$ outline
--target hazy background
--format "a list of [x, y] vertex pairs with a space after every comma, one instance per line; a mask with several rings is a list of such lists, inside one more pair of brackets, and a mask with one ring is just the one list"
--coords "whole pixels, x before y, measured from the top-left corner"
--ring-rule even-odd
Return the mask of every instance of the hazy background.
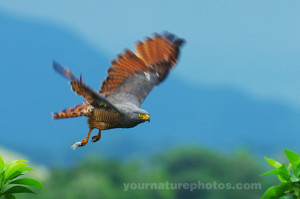
[[[137, 1], [84, 1], [73, 0], [57, 1], [17, 0], [15, 1], [0, 1], [0, 111], [0, 145], [8, 150], [20, 153], [32, 161], [50, 168], [57, 165], [75, 165], [89, 157], [114, 158], [121, 162], [133, 159], [144, 160], [171, 150], [194, 147], [198, 149], [213, 150], [216, 154], [226, 157], [245, 149], [258, 160], [262, 161], [264, 156], [273, 157], [280, 157], [284, 147], [299, 152], [300, 126], [300, 86], [299, 82], [300, 64], [300, 1], [256, 1], [235, 1], [231, 0], [221, 1]], [[143, 124], [133, 129], [112, 130], [104, 132], [100, 142], [91, 143], [73, 152], [70, 147], [73, 143], [84, 138], [87, 132], [86, 117], [66, 120], [52, 120], [50, 112], [55, 112], [82, 102], [82, 98], [71, 92], [67, 81], [53, 71], [51, 64], [53, 59], [69, 67], [77, 75], [82, 73], [84, 81], [97, 90], [105, 77], [109, 62], [126, 48], [133, 49], [135, 43], [156, 32], [160, 33], [166, 30], [188, 41], [183, 48], [178, 65], [165, 82], [150, 93], [142, 107], [151, 113], [151, 123]]]

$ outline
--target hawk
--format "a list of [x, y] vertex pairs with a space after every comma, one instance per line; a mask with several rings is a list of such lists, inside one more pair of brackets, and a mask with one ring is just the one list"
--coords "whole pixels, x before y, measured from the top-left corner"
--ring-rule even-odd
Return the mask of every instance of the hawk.
[[58, 119], [84, 116], [89, 117], [87, 121], [89, 128], [86, 138], [76, 143], [72, 146], [73, 149], [87, 145], [91, 133], [94, 128], [99, 130], [97, 135], [92, 136], [92, 141], [97, 142], [101, 137], [101, 131], [116, 128], [131, 128], [146, 121], [150, 121], [150, 117], [148, 111], [139, 108], [149, 93], [154, 87], [162, 82], [167, 76], [169, 72], [175, 65], [179, 56], [180, 48], [184, 42], [184, 39], [176, 37], [175, 35], [168, 33], [156, 34], [142, 42], [138, 42], [135, 47], [137, 52], [135, 53], [127, 49], [122, 54], [118, 55], [116, 60], [112, 60], [111, 65], [113, 66], [107, 70], [108, 75], [102, 83], [99, 93], [97, 92], [84, 83], [81, 78], [76, 77], [69, 69], [61, 66], [53, 60], [53, 69], [68, 79], [72, 90], [77, 94], [82, 96], [85, 100], [83, 103], [72, 108], [69, 108], [57, 113], [53, 113], [53, 118]]

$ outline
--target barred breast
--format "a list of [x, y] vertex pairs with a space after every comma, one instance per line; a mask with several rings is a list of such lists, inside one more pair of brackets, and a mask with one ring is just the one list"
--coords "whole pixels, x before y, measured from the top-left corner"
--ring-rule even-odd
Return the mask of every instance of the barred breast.
[[96, 129], [104, 130], [114, 128], [118, 128], [120, 123], [121, 123], [121, 118], [119, 113], [113, 112], [109, 110], [100, 108], [95, 108], [92, 114], [93, 115], [89, 117], [88, 121], [88, 125], [93, 128], [98, 128]]

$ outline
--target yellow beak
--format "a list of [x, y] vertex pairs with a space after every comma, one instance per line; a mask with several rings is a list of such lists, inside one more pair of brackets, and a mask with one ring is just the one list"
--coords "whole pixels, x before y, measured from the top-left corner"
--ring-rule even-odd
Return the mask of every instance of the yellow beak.
[[143, 117], [142, 118], [143, 120], [150, 121], [150, 120], [149, 116], [150, 118], [149, 114], [147, 114]]

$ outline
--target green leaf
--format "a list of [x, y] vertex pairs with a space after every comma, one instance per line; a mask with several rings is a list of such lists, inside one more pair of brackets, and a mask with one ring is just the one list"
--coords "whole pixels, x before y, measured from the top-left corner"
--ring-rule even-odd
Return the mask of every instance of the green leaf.
[[4, 162], [1, 156], [0, 157], [0, 170], [2, 170], [4, 166]]
[[273, 174], [279, 175], [281, 178], [287, 181], [291, 179], [290, 178], [289, 172], [284, 162], [281, 166], [281, 167], [278, 168], [267, 172], [261, 175], [261, 176]]
[[285, 180], [279, 175], [277, 175], [278, 178], [280, 182], [286, 182], [286, 180]]
[[285, 195], [283, 196], [282, 196], [278, 199], [293, 199], [293, 197], [289, 195]]
[[35, 170], [27, 166], [23, 166], [25, 167], [22, 167], [19, 169], [13, 174], [8, 178], [7, 177], [6, 182], [9, 180], [11, 180], [18, 177], [22, 175], [25, 175], [21, 172], [28, 171]]
[[34, 179], [30, 178], [21, 178], [10, 182], [10, 184], [18, 184], [30, 186], [38, 188], [44, 190], [44, 186], [38, 181]]
[[10, 169], [8, 168], [15, 164], [17, 163], [21, 163], [28, 162], [27, 160], [12, 160], [14, 161], [9, 161], [5, 163], [4, 168], [4, 169], [8, 170], [6, 169]]
[[34, 193], [35, 195], [35, 192], [34, 192], [30, 189], [26, 187], [22, 186], [14, 186], [8, 189], [1, 194], [5, 195], [9, 194], [22, 193]]
[[27, 166], [23, 166], [25, 167], [19, 169], [20, 172], [21, 170], [21, 172], [34, 170], [34, 169]]
[[284, 150], [284, 151], [289, 161], [292, 165], [295, 165], [300, 163], [300, 156], [296, 153], [292, 151], [285, 149]]
[[293, 188], [293, 187], [292, 183], [288, 182], [283, 182], [285, 183], [282, 183], [277, 186], [273, 186], [266, 190], [266, 191], [261, 198], [261, 199], [268, 198], [278, 198], [282, 196], [284, 196], [285, 192], [286, 192]]
[[23, 174], [23, 173], [18, 170], [19, 171], [17, 171], [8, 178], [7, 177], [6, 182], [13, 179], [18, 177], [25, 174]]
[[300, 164], [297, 165], [299, 166], [297, 166], [295, 174], [296, 174], [296, 177], [300, 177]]
[[16, 199], [16, 197], [14, 195], [10, 194], [6, 195], [5, 194], [4, 199]]
[[291, 182], [299, 182], [299, 179], [297, 177], [293, 176], [291, 176]]
[[292, 167], [292, 164], [289, 164], [288, 168], [289, 172]]
[[277, 187], [277, 195], [279, 196], [283, 196], [285, 192], [290, 191], [291, 191], [292, 188], [293, 190], [293, 184], [290, 182], [286, 182], [279, 184]]
[[262, 174], [259, 176], [263, 176], [273, 174], [277, 175], [281, 172], [277, 169], [275, 169], [270, 171], [269, 171]]
[[262, 199], [269, 198], [273, 196], [273, 197], [276, 196], [277, 190], [278, 189], [277, 186], [272, 186], [270, 187], [266, 190], [261, 198]]
[[281, 165], [282, 164], [272, 159], [270, 159], [266, 157], [264, 157], [265, 159], [269, 164], [270, 165], [275, 168], [277, 168], [275, 169], [279, 168]]
[[15, 160], [9, 161], [6, 163], [14, 164], [15, 163], [19, 163], [30, 162], [28, 160], [24, 160], [20, 159], [22, 160]]
[[7, 179], [16, 172], [20, 169], [26, 165], [27, 164], [21, 163], [15, 163], [11, 165], [8, 169], [6, 173], [6, 174], [5, 178]]

